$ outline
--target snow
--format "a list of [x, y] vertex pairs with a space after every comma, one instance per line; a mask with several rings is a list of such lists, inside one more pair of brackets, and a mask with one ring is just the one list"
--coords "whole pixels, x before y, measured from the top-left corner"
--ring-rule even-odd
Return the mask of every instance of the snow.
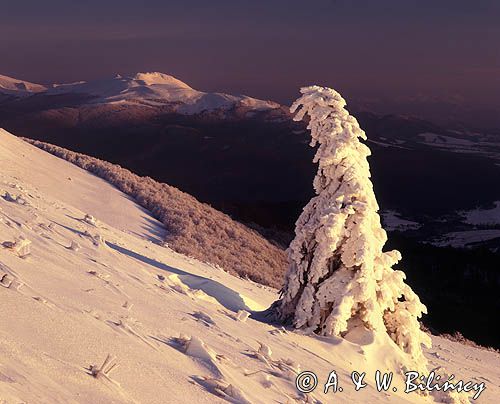
[[[500, 238], [500, 229], [496, 228], [474, 228], [469, 230], [450, 232], [445, 234], [430, 243], [437, 246], [467, 247], [473, 244]], [[463, 218], [463, 222], [473, 226], [489, 226], [491, 227], [500, 225], [500, 201], [496, 201], [493, 208], [485, 209], [478, 208], [468, 211], [458, 212]]]
[[[402, 258], [398, 251], [382, 252], [387, 236], [381, 226], [367, 158], [371, 154], [370, 149], [358, 139], [366, 140], [366, 136], [356, 120], [345, 108], [346, 102], [336, 90], [316, 86], [301, 88], [302, 96], [292, 105], [291, 112], [297, 112], [294, 120], [302, 120], [306, 114], [310, 116], [311, 146], [319, 145], [314, 158], [318, 165], [318, 170], [313, 182], [316, 195], [306, 206], [296, 224], [295, 235], [288, 252], [291, 264], [286, 277], [282, 300], [278, 304], [278, 314], [284, 321], [290, 321], [297, 328], [327, 336], [339, 336], [350, 332], [359, 327], [365, 327], [374, 331], [377, 336], [389, 334], [398, 347], [410, 357], [412, 362], [424, 366], [421, 344], [429, 346], [431, 340], [421, 331], [417, 319], [427, 310], [411, 289], [404, 283], [405, 275], [400, 271], [394, 271], [391, 267]], [[404, 301], [399, 300], [404, 295]]]
[[382, 142], [371, 139], [367, 139], [367, 142], [379, 145], [380, 146], [386, 148], [393, 148], [408, 149], [405, 147], [399, 145], [406, 143], [403, 141], [402, 143], [394, 140], [393, 143]]
[[433, 145], [436, 144], [442, 147], [445, 146], [453, 147], [460, 146], [474, 146], [478, 143], [469, 140], [443, 135], [431, 133], [422, 133], [417, 136], [423, 137], [425, 143]]
[[488, 209], [477, 209], [465, 212], [462, 212], [462, 214], [465, 218], [465, 222], [469, 224], [476, 225], [500, 225], [500, 201], [496, 201], [494, 208]]
[[[349, 335], [344, 338], [307, 336], [247, 317], [244, 313], [269, 306], [277, 297], [277, 291], [230, 275], [221, 270], [176, 253], [155, 243], [162, 225], [118, 190], [96, 177], [23, 142], [4, 131], [0, 131], [0, 195], [12, 194], [13, 202], [0, 197], [0, 242], [18, 240], [20, 236], [31, 241], [29, 255], [22, 258], [9, 248], [0, 247], [0, 400], [9, 403], [163, 403], [167, 402], [236, 403], [307, 402], [294, 386], [298, 369], [315, 371], [322, 384], [333, 369], [338, 373], [344, 392], [323, 394], [321, 384], [307, 401], [431, 403], [432, 398], [403, 392], [404, 380], [395, 374], [396, 392], [377, 392], [373, 380], [374, 369], [397, 370], [390, 359], [393, 351], [390, 339], [371, 334]], [[497, 368], [500, 355], [440, 338], [433, 338], [434, 348], [425, 353], [433, 367], [444, 366], [458, 378], [486, 383], [487, 388], [477, 402], [492, 403], [500, 396], [500, 378]], [[350, 380], [352, 370], [367, 371], [368, 387], [356, 392]], [[18, 196], [27, 203], [17, 203]]]
[[25, 81], [12, 78], [4, 75], [0, 75], [0, 93], [21, 97], [32, 95], [34, 93], [42, 92], [47, 90], [47, 88], [41, 85], [32, 83]]
[[226, 110], [237, 106], [241, 106], [256, 110], [265, 110], [279, 108], [279, 104], [269, 101], [260, 100], [245, 96], [237, 96], [220, 93], [207, 93], [196, 90], [172, 76], [157, 72], [150, 73], [138, 73], [134, 76], [126, 77], [118, 75], [112, 78], [93, 81], [57, 85], [46, 93], [51, 94], [73, 93], [86, 94], [93, 97], [90, 103], [141, 103], [152, 106], [169, 105], [173, 107], [176, 112], [183, 114], [196, 114], [206, 111], [211, 111], [221, 109]]
[[[121, 193], [117, 195], [114, 187], [105, 181], [89, 174], [85, 171], [60, 159], [35, 148], [29, 147], [26, 143], [11, 136], [5, 131], [0, 129], [0, 161], [4, 175], [18, 175], [29, 176], [31, 182], [37, 185], [37, 189], [41, 192], [50, 191], [51, 196], [62, 203], [78, 207], [85, 213], [82, 217], [82, 222], [87, 214], [97, 217], [105, 216], [109, 225], [121, 230], [156, 241], [160, 241], [164, 232], [163, 225], [128, 197], [124, 198]], [[139, 221], [130, 222], [129, 218], [136, 216], [138, 210], [142, 212]], [[19, 189], [15, 188], [5, 191], [13, 194], [19, 193]], [[83, 192], [74, 192], [75, 187]]]
[[386, 210], [381, 213], [384, 227], [387, 231], [403, 231], [408, 230], [417, 229], [421, 227], [420, 223], [402, 218], [400, 213], [393, 210]]
[[142, 81], [146, 85], [162, 85], [169, 86], [173, 88], [178, 88], [193, 89], [185, 83], [181, 81], [170, 75], [162, 73], [156, 72], [151, 73], [137, 73], [133, 79], [137, 81]]
[[465, 247], [471, 244], [492, 240], [496, 238], [500, 238], [500, 229], [478, 229], [476, 230], [471, 230], [452, 232], [447, 233], [442, 236], [438, 239], [431, 242], [431, 244], [438, 246]]

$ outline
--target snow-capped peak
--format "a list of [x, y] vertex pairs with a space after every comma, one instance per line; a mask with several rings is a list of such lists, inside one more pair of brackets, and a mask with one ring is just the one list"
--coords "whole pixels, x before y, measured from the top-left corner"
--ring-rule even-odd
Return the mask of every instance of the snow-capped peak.
[[214, 111], [228, 111], [234, 108], [242, 108], [253, 111], [261, 111], [277, 109], [281, 106], [275, 102], [261, 100], [242, 95], [233, 95], [221, 93], [208, 93], [196, 90], [177, 78], [161, 72], [140, 72], [130, 76], [123, 76], [119, 74], [109, 78], [87, 81], [80, 81], [64, 84], [54, 84], [48, 87], [0, 75], [0, 94], [17, 97], [27, 97], [36, 93], [44, 93], [48, 95], [59, 95], [66, 94], [79, 96], [85, 104], [109, 104], [113, 103], [138, 104], [154, 107], [162, 107], [167, 106], [173, 112], [188, 115]]
[[196, 90], [180, 80], [170, 75], [158, 72], [150, 72], [148, 73], [138, 73], [132, 76], [125, 76], [117, 75], [111, 78], [86, 82], [58, 85], [49, 90], [48, 94], [78, 93], [91, 96], [89, 102], [93, 104], [122, 103], [139, 103], [143, 105], [157, 106], [168, 105], [172, 107], [174, 111], [183, 114], [195, 114], [205, 111], [228, 110], [237, 106], [245, 107], [254, 110], [267, 110], [279, 108], [279, 104], [273, 102], [260, 100], [245, 96], [238, 96], [221, 93], [207, 93]]
[[174, 77], [173, 76], [158, 72], [150, 72], [148, 73], [137, 73], [133, 78], [133, 80], [138, 81], [144, 82], [144, 84], [149, 86], [154, 85], [167, 85], [172, 87], [188, 89], [192, 89], [190, 86]]
[[30, 95], [34, 93], [42, 92], [48, 89], [42, 85], [37, 84], [26, 81], [20, 80], [6, 76], [0, 74], [0, 93], [17, 96], [23, 96]]

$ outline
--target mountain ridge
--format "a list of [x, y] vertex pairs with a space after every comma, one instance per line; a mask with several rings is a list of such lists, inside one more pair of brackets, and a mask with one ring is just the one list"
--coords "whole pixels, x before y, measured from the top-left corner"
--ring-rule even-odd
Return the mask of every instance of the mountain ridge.
[[22, 97], [29, 96], [33, 94], [42, 92], [47, 91], [47, 87], [42, 85], [14, 78], [0, 74], [0, 94], [4, 94], [13, 96], [18, 97]]
[[223, 93], [198, 91], [182, 81], [170, 75], [159, 72], [140, 72], [130, 76], [115, 75], [114, 77], [87, 81], [82, 81], [44, 86], [15, 79], [5, 76], [0, 76], [0, 92], [14, 97], [45, 96], [58, 96], [71, 95], [88, 96], [81, 99], [81, 104], [97, 104], [136, 103], [148, 106], [155, 107], [166, 105], [174, 112], [182, 114], [198, 114], [206, 111], [229, 110], [236, 107], [244, 107], [250, 110], [261, 111], [279, 109], [280, 105], [272, 101], [261, 100], [244, 95], [234, 95]]

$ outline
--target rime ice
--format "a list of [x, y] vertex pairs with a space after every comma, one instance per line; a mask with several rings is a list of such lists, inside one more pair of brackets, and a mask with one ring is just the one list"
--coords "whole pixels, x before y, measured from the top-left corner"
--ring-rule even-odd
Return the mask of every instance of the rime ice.
[[309, 115], [312, 141], [311, 146], [319, 145], [314, 160], [319, 166], [313, 183], [316, 194], [304, 209], [296, 224], [295, 237], [288, 250], [290, 265], [281, 299], [276, 305], [279, 317], [297, 328], [323, 335], [343, 335], [356, 325], [361, 324], [377, 332], [387, 332], [399, 347], [417, 361], [423, 359], [422, 344], [430, 346], [430, 339], [419, 327], [418, 318], [427, 311], [416, 294], [404, 283], [405, 273], [391, 269], [402, 257], [398, 251], [383, 252], [383, 247], [387, 239], [386, 233], [381, 226], [377, 203], [370, 177], [370, 171], [367, 158], [370, 154], [369, 148], [358, 139], [367, 139], [356, 119], [345, 109], [346, 102], [335, 90], [316, 86], [301, 88], [302, 96], [292, 105], [291, 111], [297, 113], [294, 119], [298, 121]]

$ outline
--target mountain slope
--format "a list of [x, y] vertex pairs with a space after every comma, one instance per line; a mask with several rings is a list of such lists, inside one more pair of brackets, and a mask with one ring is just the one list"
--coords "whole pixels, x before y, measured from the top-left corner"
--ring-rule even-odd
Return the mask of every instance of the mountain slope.
[[[287, 242], [294, 223], [302, 208], [312, 195], [311, 182], [315, 167], [310, 164], [314, 151], [304, 145], [308, 142], [304, 125], [292, 122], [286, 108], [264, 101], [217, 93], [201, 93], [174, 77], [161, 73], [139, 73], [134, 76], [58, 85], [44, 92], [10, 102], [0, 102], [0, 125], [18, 134], [54, 144], [124, 166], [136, 173], [170, 184], [254, 227], [283, 244]], [[370, 159], [375, 190], [381, 208], [419, 225], [406, 234], [420, 241], [431, 241], [438, 245], [488, 246], [498, 251], [498, 232], [477, 232], [463, 221], [459, 213], [479, 208], [487, 208], [500, 199], [500, 188], [490, 186], [500, 174], [500, 143], [495, 133], [473, 133], [448, 130], [419, 119], [395, 115], [379, 116], [364, 112], [356, 112], [362, 127], [366, 130], [373, 155]], [[458, 231], [468, 237], [455, 237]]]
[[169, 185], [156, 182], [150, 178], [140, 177], [118, 166], [90, 157], [37, 141], [30, 141], [35, 145], [69, 161], [105, 179], [127, 194], [136, 199], [143, 207], [151, 210], [156, 218], [160, 219], [165, 227], [165, 232], [155, 231], [161, 238], [155, 242], [162, 244], [166, 243], [177, 252], [189, 255], [210, 263], [218, 265], [233, 274], [248, 278], [266, 285], [280, 287], [286, 265], [285, 252], [265, 239], [259, 234], [209, 206], [201, 203], [191, 196]]
[[[364, 339], [329, 339], [304, 336], [237, 314], [239, 310], [262, 310], [277, 298], [276, 291], [241, 279], [152, 243], [162, 226], [119, 191], [90, 174], [3, 133], [0, 142], [0, 201], [0, 278], [0, 398], [6, 402], [69, 403], [102, 403], [229, 402], [236, 403], [305, 402], [295, 388], [295, 373], [299, 367], [317, 372], [322, 384], [331, 370], [337, 370], [343, 390], [337, 398], [349, 402], [431, 403], [432, 399], [403, 392], [403, 379], [396, 375], [394, 382], [398, 392], [378, 393], [374, 387], [373, 376], [376, 368], [396, 371], [390, 360], [395, 351], [387, 341]], [[500, 379], [496, 366], [500, 357], [497, 353], [477, 349], [439, 338], [433, 338], [435, 346], [427, 354], [433, 366], [445, 366], [460, 379], [486, 382], [487, 388], [476, 402], [491, 403], [500, 393]], [[368, 372], [368, 387], [355, 393], [349, 377], [352, 370]], [[106, 376], [96, 371], [108, 353], [119, 366]], [[4, 242], [21, 241], [20, 235], [32, 242], [30, 256]], [[320, 385], [309, 399], [330, 400], [333, 393], [325, 396]], [[137, 232], [146, 220], [154, 225]], [[90, 212], [95, 216], [96, 222], [84, 216]], [[116, 203], [118, 212], [108, 206]]]
[[40, 85], [2, 75], [0, 75], [0, 94], [10, 95], [17, 97], [23, 97], [31, 95], [37, 93], [46, 91], [48, 89], [44, 86]]
[[[56, 200], [69, 205], [75, 206], [89, 214], [94, 215], [100, 214], [106, 216], [108, 223], [118, 229], [154, 241], [160, 242], [167, 232], [162, 224], [152, 217], [150, 213], [129, 198], [125, 198], [117, 189], [107, 182], [91, 175], [86, 171], [81, 169], [47, 153], [35, 148], [0, 129], [0, 160], [2, 164], [2, 172], [6, 175], [21, 175], [30, 179], [40, 192], [50, 191], [50, 195]], [[75, 187], [79, 189], [79, 193], [74, 192]], [[132, 222], [130, 218], [139, 218]]]

